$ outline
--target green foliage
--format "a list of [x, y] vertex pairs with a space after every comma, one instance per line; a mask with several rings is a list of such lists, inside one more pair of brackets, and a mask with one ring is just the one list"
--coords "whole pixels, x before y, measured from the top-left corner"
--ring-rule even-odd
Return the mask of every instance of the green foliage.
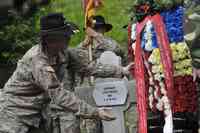
[[0, 32], [0, 41], [1, 45], [0, 50], [0, 63], [3, 64], [15, 64], [18, 59], [32, 46], [33, 46], [34, 42], [36, 42], [36, 35], [33, 28], [30, 27], [34, 27], [32, 25], [32, 18], [31, 18], [27, 20], [20, 17], [14, 17], [16, 18], [11, 18], [11, 20], [9, 20], [11, 24], [6, 25], [1, 27]]
[[113, 30], [107, 34], [110, 36], [114, 39], [118, 41], [123, 47], [127, 47], [127, 30], [123, 28], [121, 28], [125, 25], [127, 25], [130, 19], [130, 12], [129, 10], [132, 4], [133, 0], [104, 0], [105, 5], [104, 6], [98, 13], [103, 15], [104, 17], [105, 15], [106, 20], [112, 24], [113, 26]]
[[[0, 63], [3, 64], [11, 63], [12, 64], [16, 62], [31, 46], [36, 44], [36, 37], [39, 33], [39, 21], [41, 16], [46, 15], [51, 12], [62, 12], [68, 20], [73, 22], [77, 24], [80, 28], [81, 32], [76, 35], [72, 38], [70, 46], [74, 47], [80, 43], [84, 38], [84, 30], [83, 32], [84, 24], [84, 16], [82, 7], [81, 0], [51, 0], [51, 3], [48, 5], [40, 8], [38, 12], [32, 17], [28, 19], [26, 18], [16, 17], [11, 19], [8, 25], [4, 26], [0, 28], [0, 41], [1, 45], [0, 50]], [[105, 17], [107, 22], [113, 24], [113, 30], [106, 34], [116, 40], [126, 49], [127, 43], [127, 33], [126, 29], [121, 28], [127, 24], [131, 16], [135, 17], [133, 10], [133, 6], [140, 0], [104, 0], [104, 7], [98, 10], [97, 14], [101, 14]], [[191, 8], [187, 10], [188, 14], [192, 14], [194, 12], [199, 11], [199, 8]], [[159, 2], [163, 2], [168, 0], [163, 0]], [[183, 0], [176, 0], [181, 1]]]
[[[26, 18], [16, 17], [11, 19], [9, 24], [0, 28], [0, 41], [1, 45], [0, 50], [0, 64], [15, 64], [16, 62], [29, 48], [37, 43], [36, 38], [39, 33], [39, 23], [40, 17], [49, 13], [54, 12], [62, 12], [68, 20], [73, 22], [77, 24], [81, 31], [72, 38], [70, 46], [73, 47], [79, 44], [83, 40], [85, 35], [83, 30], [84, 26], [84, 15], [81, 3], [81, 0], [51, 0], [51, 3], [48, 5], [40, 8], [38, 12], [32, 17], [28, 19]], [[98, 10], [97, 14], [101, 14], [105, 17], [107, 22], [113, 24], [113, 30], [106, 34], [116, 40], [124, 47], [126, 47], [127, 41], [127, 30], [122, 28], [122, 27], [128, 23], [130, 17], [129, 12], [130, 7], [133, 0], [104, 0], [104, 7]]]
[[46, 15], [49, 13], [56, 12], [62, 12], [68, 21], [71, 21], [75, 23], [79, 26], [81, 31], [72, 38], [70, 46], [76, 46], [82, 39], [83, 41], [83, 36], [84, 16], [81, 8], [81, 0], [51, 0], [51, 4], [48, 6], [41, 8], [39, 12], [36, 14], [35, 19], [35, 28], [38, 33], [39, 31], [39, 25], [40, 27], [39, 21], [41, 16]]
[[[132, 0], [104, 0], [104, 7], [98, 10], [97, 14], [101, 14], [105, 17], [107, 22], [111, 23], [114, 27], [112, 31], [108, 33], [108, 36], [110, 36], [116, 40], [120, 43], [125, 47], [126, 46], [127, 38], [127, 33], [126, 29], [121, 28], [128, 23], [130, 17], [129, 12], [130, 7], [132, 2]], [[72, 38], [70, 46], [75, 46], [79, 44], [84, 38], [84, 30], [83, 32], [84, 24], [84, 16], [82, 7], [81, 2], [81, 0], [51, 0], [51, 4], [47, 7], [41, 8], [40, 12], [36, 15], [35, 20], [36, 18], [36, 28], [38, 32], [39, 30], [39, 20], [40, 16], [47, 14], [50, 12], [62, 12], [68, 20], [73, 22], [77, 24], [80, 28], [81, 32], [76, 35]]]

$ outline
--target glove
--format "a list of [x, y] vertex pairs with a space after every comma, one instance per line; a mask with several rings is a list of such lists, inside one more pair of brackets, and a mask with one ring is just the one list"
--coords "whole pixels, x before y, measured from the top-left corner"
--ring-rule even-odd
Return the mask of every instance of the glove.
[[115, 115], [114, 117], [111, 111], [111, 109], [105, 108], [99, 108], [98, 111], [98, 116], [101, 120], [110, 121], [111, 121], [116, 119]]

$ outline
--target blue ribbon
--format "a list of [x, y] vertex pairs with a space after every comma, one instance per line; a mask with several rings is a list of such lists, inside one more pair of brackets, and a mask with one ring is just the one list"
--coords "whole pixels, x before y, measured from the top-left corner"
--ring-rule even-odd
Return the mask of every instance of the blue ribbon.
[[[170, 43], [174, 43], [183, 42], [184, 40], [184, 30], [183, 26], [184, 16], [184, 8], [182, 6], [178, 6], [178, 7], [168, 10], [161, 12], [161, 16], [163, 17], [166, 28], [166, 30], [168, 35], [169, 41]], [[152, 33], [152, 48], [156, 48], [158, 47], [157, 43], [157, 39], [156, 35], [155, 30], [154, 28], [151, 29]], [[144, 35], [146, 34], [143, 30], [142, 37], [142, 42], [141, 44], [143, 49], [145, 49], [146, 39], [145, 41]]]

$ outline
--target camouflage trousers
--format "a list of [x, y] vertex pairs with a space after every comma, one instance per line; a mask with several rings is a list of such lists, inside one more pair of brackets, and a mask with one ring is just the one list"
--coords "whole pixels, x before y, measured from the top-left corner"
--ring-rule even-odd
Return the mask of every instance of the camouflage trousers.
[[126, 125], [127, 131], [129, 133], [137, 133], [137, 110], [136, 103], [134, 102], [132, 102], [129, 109], [125, 114]]
[[20, 122], [20, 118], [16, 118], [15, 116], [10, 115], [7, 113], [1, 110], [0, 115], [0, 133], [46, 133], [44, 127], [40, 127], [36, 128], [37, 127], [30, 126], [22, 122]]
[[17, 119], [12, 116], [10, 116], [6, 113], [4, 112], [0, 112], [0, 133], [27, 133], [29, 129], [29, 127], [23, 123], [18, 121]]
[[81, 131], [85, 133], [103, 133], [102, 124], [100, 120], [92, 119], [83, 119], [85, 120], [81, 120]]
[[18, 121], [15, 119], [11, 117], [6, 116], [5, 114], [0, 116], [0, 133], [80, 133], [80, 124], [79, 119], [75, 118], [75, 115], [69, 115], [67, 112], [67, 115], [56, 117], [49, 117], [48, 120], [43, 121], [46, 123], [40, 123], [43, 124], [40, 128], [37, 128], [29, 126], [23, 123]]
[[72, 112], [61, 112], [63, 111], [59, 112], [59, 111], [55, 113], [56, 112], [49, 112], [50, 111], [51, 110], [47, 110], [48, 112], [46, 112], [45, 111], [45, 115], [43, 111], [43, 113], [45, 128], [47, 133], [80, 133], [80, 119]]

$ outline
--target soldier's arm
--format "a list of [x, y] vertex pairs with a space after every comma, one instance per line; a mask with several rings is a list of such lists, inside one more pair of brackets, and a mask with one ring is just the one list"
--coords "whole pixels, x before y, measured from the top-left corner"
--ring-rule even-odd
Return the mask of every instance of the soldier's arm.
[[83, 48], [84, 47], [80, 47], [78, 48], [69, 48], [67, 52], [68, 52], [69, 62], [69, 66], [68, 64], [69, 69], [73, 69], [73, 71], [79, 72], [83, 73], [87, 71], [87, 68], [90, 62], [89, 63], [88, 55], [89, 57], [87, 49]]
[[84, 75], [88, 76], [92, 76], [103, 77], [114, 77], [118, 78], [123, 76], [121, 75], [124, 75], [123, 67], [111, 65], [107, 65], [98, 63], [98, 64], [94, 62], [89, 62], [88, 57], [88, 51], [86, 49], [82, 49], [78, 48], [76, 49], [70, 49], [69, 52], [70, 62], [71, 62], [69, 66], [72, 68], [70, 69], [75, 69], [77, 72], [84, 73]]
[[190, 50], [192, 58], [193, 62], [192, 60], [193, 67], [198, 68], [196, 69], [200, 69], [200, 46], [199, 45], [200, 41], [200, 37], [199, 39], [200, 36], [196, 38], [192, 43], [190, 47]]
[[195, 39], [189, 42], [187, 40], [185, 41], [189, 44], [191, 56], [192, 58], [193, 74], [193, 79], [195, 82], [197, 78], [200, 78], [200, 49], [199, 44], [200, 40], [199, 38], [200, 36], [196, 36], [198, 37], [195, 37]]
[[94, 63], [95, 64], [91, 63], [88, 67], [88, 73], [86, 74], [91, 75], [92, 75], [96, 77], [106, 78], [110, 77], [117, 78], [121, 78], [124, 74], [123, 67], [113, 65], [105, 64], [107, 65], [99, 63], [98, 64]]
[[97, 108], [93, 107], [76, 97], [75, 94], [63, 88], [63, 87], [57, 78], [54, 69], [50, 66], [44, 66], [34, 65], [33, 74], [37, 87], [38, 86], [46, 91], [48, 95], [51, 99], [51, 103], [55, 104], [67, 111], [67, 110], [69, 111], [70, 110], [78, 115], [88, 117], [96, 117], [98, 116], [98, 112]]
[[98, 54], [99, 51], [100, 54], [104, 52], [105, 51], [110, 51], [114, 52], [117, 56], [120, 56], [123, 62], [124, 65], [125, 61], [125, 55], [124, 50], [121, 49], [123, 48], [121, 48], [119, 43], [113, 39], [105, 36], [100, 36], [102, 35], [95, 37], [94, 38], [97, 44], [97, 46], [95, 50], [97, 52], [97, 55], [101, 56]]
[[[108, 37], [104, 37], [103, 42], [104, 40], [104, 43], [107, 47], [112, 46], [114, 47], [112, 51], [117, 55], [121, 57], [123, 59], [125, 54], [121, 47], [120, 48], [120, 44], [116, 41], [113, 39]], [[109, 48], [108, 49], [109, 51]]]
[[97, 32], [91, 28], [88, 27], [86, 30], [87, 35], [84, 41], [83, 40], [82, 46], [84, 46], [89, 42], [88, 39], [90, 36], [92, 39], [94, 45], [95, 43], [95, 52], [98, 52], [93, 55], [97, 55], [97, 59], [98, 57], [100, 52], [101, 55], [102, 52], [107, 51], [112, 51], [116, 53], [116, 55], [120, 56], [123, 60], [124, 59], [124, 55], [125, 55], [123, 51], [120, 47], [120, 45], [116, 42], [118, 41], [116, 41], [111, 38], [107, 37], [102, 34]]
[[116, 46], [114, 50], [114, 53], [116, 53], [116, 55], [120, 56], [122, 60], [123, 64], [125, 64], [127, 60], [126, 59], [125, 53], [124, 50], [123, 50], [118, 42], [112, 39], [112, 43], [115, 43]]
[[193, 57], [192, 62], [193, 67], [196, 69], [200, 69], [200, 58], [198, 57]]

